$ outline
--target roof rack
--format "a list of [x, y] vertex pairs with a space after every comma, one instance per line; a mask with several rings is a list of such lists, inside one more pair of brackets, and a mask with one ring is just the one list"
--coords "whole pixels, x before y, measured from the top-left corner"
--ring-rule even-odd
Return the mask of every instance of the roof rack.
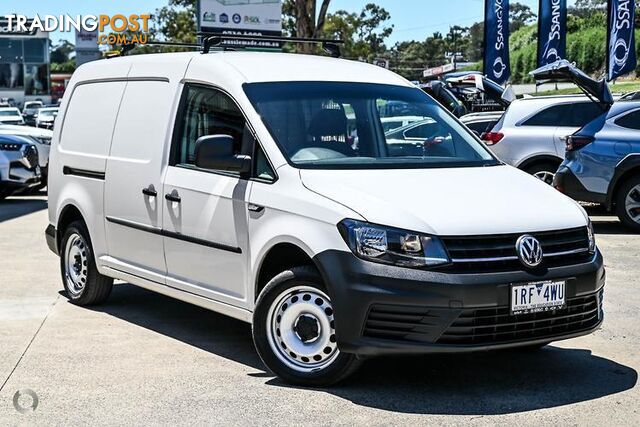
[[119, 50], [112, 51], [107, 53], [106, 56], [107, 59], [116, 57], [120, 57], [124, 56], [129, 52], [138, 47], [147, 46], [166, 46], [199, 49], [202, 47], [198, 44], [177, 42], [150, 41], [143, 44], [133, 43], [123, 44]]
[[198, 35], [202, 37], [202, 54], [209, 53], [212, 47], [234, 48], [243, 46], [224, 46], [225, 42], [244, 41], [278, 42], [285, 43], [305, 43], [320, 44], [323, 50], [332, 56], [337, 58], [341, 56], [340, 45], [345, 45], [343, 40], [308, 38], [294, 37], [263, 35], [231, 35], [207, 32], [199, 32]]

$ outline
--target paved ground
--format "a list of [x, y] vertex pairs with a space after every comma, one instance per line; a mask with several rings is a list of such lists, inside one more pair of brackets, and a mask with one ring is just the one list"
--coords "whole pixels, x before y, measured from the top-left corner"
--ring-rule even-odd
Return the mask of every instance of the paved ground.
[[[285, 425], [308, 424], [377, 425], [406, 424], [638, 425], [640, 421], [640, 391], [637, 385], [640, 362], [640, 236], [628, 234], [613, 217], [595, 216], [599, 245], [604, 253], [608, 270], [605, 326], [593, 335], [555, 344], [535, 354], [508, 352], [470, 356], [392, 358], [369, 361], [349, 382], [337, 388], [312, 390], [285, 386], [265, 372], [251, 344], [250, 329], [246, 324], [125, 284], [116, 285], [110, 302], [97, 309], [73, 307], [61, 293], [57, 258], [47, 250], [43, 235], [46, 224], [45, 198], [12, 199], [0, 204], [0, 425], [37, 424], [41, 425], [94, 424], [190, 424], [199, 423], [233, 425], [280, 424]], [[16, 391], [27, 388], [36, 391], [40, 403], [34, 413], [19, 414], [11, 402]], [[19, 402], [24, 405], [30, 402], [25, 396]]]

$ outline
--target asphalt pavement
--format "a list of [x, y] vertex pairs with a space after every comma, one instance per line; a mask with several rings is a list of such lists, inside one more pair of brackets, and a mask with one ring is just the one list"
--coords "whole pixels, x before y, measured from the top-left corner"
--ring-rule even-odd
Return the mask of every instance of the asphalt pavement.
[[[592, 335], [560, 342], [533, 353], [510, 351], [477, 354], [381, 358], [367, 361], [361, 370], [346, 382], [334, 388], [310, 389], [287, 386], [265, 371], [253, 347], [249, 325], [127, 284], [118, 282], [109, 301], [101, 307], [83, 308], [70, 304], [62, 292], [58, 258], [47, 249], [43, 233], [47, 224], [46, 197], [10, 198], [0, 204], [0, 425], [129, 425], [133, 424], [300, 425], [553, 425], [640, 425], [640, 391], [637, 384], [640, 360], [640, 235], [630, 234], [615, 218], [593, 211], [598, 244], [604, 255], [607, 271], [604, 326]], [[34, 406], [28, 390], [34, 391], [38, 402], [36, 410], [20, 413], [13, 405], [16, 394], [19, 409]]]

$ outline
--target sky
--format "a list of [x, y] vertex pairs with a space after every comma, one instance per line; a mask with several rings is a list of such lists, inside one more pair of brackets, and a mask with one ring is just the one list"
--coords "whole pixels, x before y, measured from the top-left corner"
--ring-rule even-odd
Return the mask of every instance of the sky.
[[[334, 11], [342, 9], [351, 12], [359, 12], [368, 2], [373, 2], [385, 8], [391, 14], [391, 22], [394, 26], [393, 34], [389, 39], [388, 45], [393, 45], [396, 41], [413, 40], [423, 40], [434, 32], [438, 31], [444, 33], [453, 25], [467, 26], [483, 19], [484, 0], [367, 0], [363, 1], [349, 0], [332, 0], [329, 11]], [[2, 0], [7, 13], [25, 14], [31, 16], [37, 13], [41, 16], [47, 14], [57, 15], [64, 14], [74, 15], [81, 14], [115, 14], [150, 13], [167, 4], [168, 0], [39, 0]], [[73, 42], [73, 36], [68, 33], [54, 33], [50, 37], [55, 44], [60, 38], [65, 38]], [[519, 2], [529, 5], [537, 14], [538, 0], [519, 0]], [[575, 0], [569, 0], [570, 5]]]

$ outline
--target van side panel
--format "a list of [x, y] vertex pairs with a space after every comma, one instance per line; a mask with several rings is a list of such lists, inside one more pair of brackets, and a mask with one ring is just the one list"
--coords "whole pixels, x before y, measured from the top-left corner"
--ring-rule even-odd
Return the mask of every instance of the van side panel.
[[96, 259], [106, 253], [106, 247], [103, 210], [104, 175], [106, 171], [106, 159], [109, 152], [115, 121], [126, 84], [124, 81], [97, 82], [77, 83], [73, 88], [65, 110], [59, 134], [54, 136], [49, 176], [49, 200], [50, 210], [55, 209], [55, 214], [49, 216], [56, 227], [63, 208], [70, 204], [76, 206], [83, 216], [88, 226]]

